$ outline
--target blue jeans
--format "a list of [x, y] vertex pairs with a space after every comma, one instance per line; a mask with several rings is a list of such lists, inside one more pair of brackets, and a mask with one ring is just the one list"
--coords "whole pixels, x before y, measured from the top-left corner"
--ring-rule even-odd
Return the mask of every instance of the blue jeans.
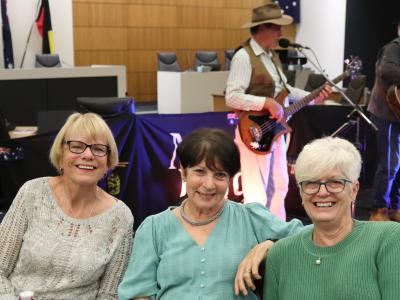
[[377, 126], [379, 130], [377, 133], [377, 153], [378, 157], [377, 168], [374, 179], [373, 188], [374, 208], [390, 208], [396, 210], [400, 210], [400, 127], [400, 123], [386, 121], [371, 114], [371, 119]]

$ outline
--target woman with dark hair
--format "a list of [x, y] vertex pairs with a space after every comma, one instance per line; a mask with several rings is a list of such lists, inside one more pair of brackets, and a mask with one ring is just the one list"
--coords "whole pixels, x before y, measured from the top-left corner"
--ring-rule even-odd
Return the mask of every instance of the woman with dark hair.
[[[119, 289], [119, 299], [218, 299], [258, 299], [252, 290], [248, 291], [242, 286], [245, 284], [252, 289], [251, 277], [256, 278], [258, 274], [258, 265], [251, 266], [250, 259], [240, 265], [247, 270], [241, 274], [239, 270], [234, 289], [235, 275], [241, 262], [253, 247], [259, 245], [263, 256], [273, 243], [268, 239], [279, 239], [299, 231], [303, 225], [297, 220], [287, 223], [272, 215], [265, 207], [258, 203], [240, 204], [225, 199], [230, 179], [240, 170], [240, 159], [238, 149], [230, 136], [220, 129], [200, 129], [187, 136], [178, 147], [177, 153], [181, 166], [182, 179], [186, 184], [187, 196], [179, 207], [171, 207], [159, 214], [146, 218], [137, 231], [134, 242], [133, 251], [128, 268]], [[245, 295], [239, 295], [240, 290]]]

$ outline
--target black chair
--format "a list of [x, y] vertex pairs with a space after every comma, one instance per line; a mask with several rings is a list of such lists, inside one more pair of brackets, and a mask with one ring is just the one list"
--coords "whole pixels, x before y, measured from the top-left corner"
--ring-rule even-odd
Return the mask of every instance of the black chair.
[[284, 73], [287, 79], [287, 83], [291, 86], [293, 87], [295, 86], [296, 72], [297, 71], [293, 70], [284, 69]]
[[6, 122], [6, 120], [1, 110], [0, 111], [0, 140], [6, 140], [10, 139], [9, 133], [8, 132], [8, 128]]
[[326, 81], [326, 80], [323, 75], [311, 73], [308, 78], [307, 83], [304, 89], [305, 91], [309, 91], [310, 92], [322, 86]]
[[[358, 75], [357, 77], [350, 81], [346, 90], [345, 93], [346, 96], [355, 103], [359, 103], [360, 99], [363, 94], [364, 89], [366, 85], [366, 76], [364, 75]], [[347, 103], [346, 100], [342, 99], [343, 103]]]
[[232, 59], [234, 55], [234, 50], [232, 49], [227, 49], [229, 50], [225, 50], [225, 55], [224, 66], [224, 70], [230, 70], [230, 67]]
[[121, 98], [117, 97], [77, 97], [77, 107], [80, 112], [93, 112], [98, 114], [104, 117], [112, 117], [117, 116], [123, 114], [133, 114], [135, 111], [134, 105], [134, 101], [133, 97], [125, 97]]
[[197, 51], [195, 54], [195, 63], [196, 67], [203, 66], [210, 66], [212, 71], [216, 71], [220, 70], [220, 65], [218, 61], [218, 55], [216, 51]]
[[38, 68], [46, 68], [61, 67], [61, 64], [60, 59], [58, 54], [36, 54], [35, 59], [35, 67]]
[[177, 56], [175, 52], [159, 52], [158, 54], [157, 52], [158, 62], [158, 71], [163, 71], [180, 72], [181, 69], [179, 63], [177, 59]]

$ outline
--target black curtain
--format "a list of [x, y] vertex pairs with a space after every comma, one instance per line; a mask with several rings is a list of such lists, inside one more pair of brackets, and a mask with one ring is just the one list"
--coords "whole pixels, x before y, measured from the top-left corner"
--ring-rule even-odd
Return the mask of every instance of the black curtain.
[[349, 57], [349, 55], [357, 55], [363, 60], [363, 68], [362, 73], [367, 75], [367, 85], [371, 90], [374, 80], [374, 66], [378, 50], [385, 44], [397, 36], [397, 22], [400, 21], [400, 2], [391, 0], [382, 0], [378, 1], [372, 0], [347, 0], [346, 15], [345, 46], [345, 57]]

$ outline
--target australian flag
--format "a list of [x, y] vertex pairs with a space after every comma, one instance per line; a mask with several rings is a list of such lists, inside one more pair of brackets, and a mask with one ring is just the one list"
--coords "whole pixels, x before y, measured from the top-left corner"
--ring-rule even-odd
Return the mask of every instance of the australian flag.
[[11, 32], [8, 18], [7, 9], [7, 0], [1, 0], [1, 5], [2, 25], [3, 45], [4, 67], [9, 69], [14, 67], [13, 47], [12, 45]]
[[294, 23], [299, 23], [300, 21], [300, 0], [278, 0], [275, 2], [277, 2], [283, 11], [283, 13], [293, 17]]

